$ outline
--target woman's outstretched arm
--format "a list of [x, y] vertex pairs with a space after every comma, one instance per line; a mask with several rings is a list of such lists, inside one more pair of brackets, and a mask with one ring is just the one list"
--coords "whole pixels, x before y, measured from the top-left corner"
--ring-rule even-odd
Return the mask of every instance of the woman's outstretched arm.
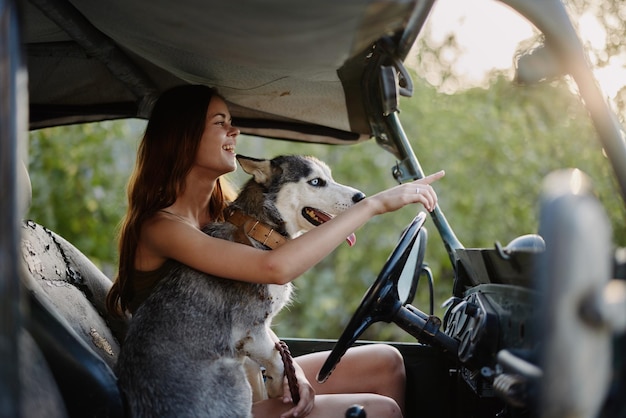
[[331, 220], [271, 251], [265, 251], [207, 236], [194, 226], [165, 216], [157, 216], [145, 224], [142, 233], [141, 241], [146, 250], [164, 259], [172, 258], [191, 267], [209, 274], [245, 281], [263, 283], [284, 284], [293, 280], [322, 260], [344, 241], [346, 237], [355, 231], [376, 215], [394, 211], [410, 204], [420, 203], [429, 211], [433, 210], [437, 202], [437, 196], [430, 184], [444, 176], [445, 172], [441, 171], [416, 181], [399, 185], [376, 194], [357, 203]]

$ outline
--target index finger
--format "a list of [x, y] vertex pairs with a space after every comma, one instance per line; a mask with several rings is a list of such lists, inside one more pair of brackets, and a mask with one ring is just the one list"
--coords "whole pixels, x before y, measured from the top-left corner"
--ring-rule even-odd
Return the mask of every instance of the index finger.
[[441, 170], [437, 172], [429, 175], [421, 179], [417, 180], [420, 184], [430, 184], [436, 181], [445, 176], [445, 170]]

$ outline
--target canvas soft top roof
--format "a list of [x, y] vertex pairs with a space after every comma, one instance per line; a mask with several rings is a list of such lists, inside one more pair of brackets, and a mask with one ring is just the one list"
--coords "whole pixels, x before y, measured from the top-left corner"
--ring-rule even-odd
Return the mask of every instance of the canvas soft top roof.
[[279, 138], [331, 143], [351, 143], [370, 138], [372, 133], [368, 118], [366, 91], [379, 78], [367, 76], [373, 55], [381, 53], [381, 40], [389, 60], [402, 63], [432, 6], [433, 0], [322, 0], [222, 1], [200, 0], [30, 0], [23, 3], [24, 38], [29, 74], [30, 128], [127, 117], [147, 118], [155, 98], [164, 90], [177, 84], [192, 83], [217, 87], [230, 104], [235, 121], [243, 132]]

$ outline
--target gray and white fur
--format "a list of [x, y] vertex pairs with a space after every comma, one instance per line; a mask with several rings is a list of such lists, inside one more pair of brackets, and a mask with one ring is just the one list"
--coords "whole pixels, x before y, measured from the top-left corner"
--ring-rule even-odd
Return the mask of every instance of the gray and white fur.
[[[242, 364], [246, 356], [266, 369], [268, 397], [282, 397], [284, 373], [282, 360], [275, 347], [276, 337], [270, 329], [272, 318], [288, 303], [293, 285], [269, 285], [248, 283], [209, 275], [179, 264], [169, 276], [162, 279], [151, 295], [138, 309], [132, 319], [116, 367], [119, 383], [132, 417], [211, 417], [252, 417], [252, 391]], [[252, 175], [230, 207], [238, 209], [274, 229], [288, 239], [313, 228], [316, 222], [309, 220], [312, 207], [334, 216], [365, 197], [360, 191], [334, 182], [328, 166], [313, 157], [295, 156], [280, 156], [268, 161], [238, 156], [238, 161], [245, 172]], [[207, 234], [232, 241], [238, 227], [225, 222], [209, 224], [204, 230]], [[252, 246], [267, 248], [251, 239]], [[220, 257], [220, 254], [207, 254], [207, 257]]]

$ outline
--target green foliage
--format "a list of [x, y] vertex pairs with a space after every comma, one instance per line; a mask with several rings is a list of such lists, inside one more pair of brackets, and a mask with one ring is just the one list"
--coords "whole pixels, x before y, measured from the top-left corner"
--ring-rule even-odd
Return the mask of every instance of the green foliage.
[[[453, 95], [441, 95], [431, 86], [416, 80], [414, 98], [402, 100], [400, 117], [422, 166], [427, 173], [445, 169], [447, 176], [434, 185], [440, 198], [440, 206], [460, 240], [467, 247], [493, 247], [495, 241], [506, 243], [519, 235], [537, 232], [538, 199], [544, 177], [555, 169], [577, 167], [591, 176], [597, 193], [607, 209], [613, 222], [616, 243], [623, 246], [626, 241], [624, 208], [585, 111], [565, 83], [521, 89], [502, 78], [494, 78], [489, 89], [476, 89]], [[34, 194], [30, 217], [61, 234], [102, 266], [115, 264], [115, 231], [125, 209], [125, 188], [140, 131], [120, 121], [95, 125], [75, 126], [31, 133], [30, 166]], [[410, 207], [373, 219], [357, 232], [358, 241], [355, 247], [341, 246], [317, 266], [294, 282], [297, 291], [294, 303], [276, 319], [276, 329], [279, 336], [337, 338], [394, 246], [401, 231], [420, 208]], [[331, 165], [336, 180], [360, 189], [369, 195], [396, 184], [390, 175], [395, 159], [371, 141], [349, 147], [316, 145], [242, 137], [238, 141], [238, 153], [266, 159], [279, 154], [312, 154]], [[432, 220], [425, 224], [429, 234], [426, 259], [434, 273], [436, 315], [444, 314], [439, 306], [451, 295], [452, 269]], [[411, 337], [397, 327], [382, 323], [371, 327], [364, 337], [371, 339], [413, 341]], [[426, 311], [429, 303], [426, 283], [421, 283], [414, 305]], [[239, 170], [230, 179], [239, 186], [248, 178]]]
[[[612, 61], [621, 62], [622, 69], [626, 68], [623, 58], [626, 54], [626, 45], [623, 41], [626, 34], [626, 27], [624, 23], [626, 16], [626, 3], [621, 0], [606, 0], [598, 2], [594, 2], [587, 0], [569, 0], [567, 4], [569, 11], [573, 17], [574, 26], [578, 26], [579, 21], [586, 15], [593, 15], [604, 33], [602, 40], [595, 45], [591, 42], [587, 42], [585, 46], [589, 53], [589, 59], [594, 68], [603, 68], [609, 66]], [[622, 85], [613, 101], [619, 117], [623, 123], [626, 116], [626, 86]]]
[[[538, 201], [544, 177], [553, 170], [574, 167], [580, 168], [592, 178], [597, 194], [609, 212], [614, 226], [616, 242], [623, 246], [626, 239], [626, 229], [623, 203], [616, 191], [610, 168], [602, 153], [586, 112], [565, 83], [523, 89], [502, 78], [496, 78], [489, 90], [477, 89], [453, 95], [441, 95], [425, 83], [416, 83], [415, 97], [402, 101], [401, 121], [426, 174], [444, 168], [447, 176], [435, 184], [440, 200], [440, 206], [465, 247], [492, 248], [497, 240], [505, 244], [519, 235], [538, 232]], [[359, 242], [355, 248], [340, 248], [313, 270], [295, 282], [299, 289], [296, 304], [278, 320], [279, 333], [284, 335], [337, 337], [393, 247], [400, 232], [414, 215], [414, 209], [406, 208], [397, 213], [387, 214], [371, 221], [359, 232]], [[332, 148], [331, 152], [340, 163], [332, 165], [335, 178], [371, 193], [392, 185], [391, 176], [386, 176], [395, 160], [370, 143], [351, 149]], [[433, 223], [427, 221], [429, 236], [427, 260], [434, 273], [436, 314], [443, 315], [441, 304], [451, 295], [452, 271], [448, 257]], [[412, 340], [397, 327], [379, 323], [366, 333], [365, 338], [377, 339]], [[422, 282], [414, 305], [426, 310], [429, 303], [427, 288]], [[331, 158], [318, 150], [314, 153], [323, 159]]]
[[[406, 101], [402, 115], [409, 138], [414, 138], [413, 147], [419, 152], [418, 157], [430, 163], [442, 161], [447, 173], [438, 188], [444, 210], [455, 215], [449, 217], [453, 227], [464, 244], [469, 247], [493, 246], [493, 240], [508, 241], [520, 234], [537, 232], [537, 204], [543, 178], [553, 170], [574, 167], [579, 168], [591, 176], [598, 194], [612, 214], [617, 238], [623, 245], [624, 235], [623, 204], [616, 193], [609, 165], [603, 156], [586, 111], [565, 84], [543, 85], [530, 88], [522, 88], [500, 78], [493, 81], [489, 90], [477, 89], [452, 96], [440, 95], [428, 88], [420, 85], [416, 100]], [[443, 123], [442, 117], [435, 117], [440, 111], [448, 123]]]
[[31, 132], [29, 146], [29, 172], [33, 189], [33, 198], [28, 217], [60, 234], [83, 252], [110, 277], [116, 262], [117, 245], [115, 239], [116, 229], [125, 211], [125, 187], [133, 162], [137, 137], [132, 124], [117, 122], [104, 122], [99, 124], [77, 125], [40, 130]]

